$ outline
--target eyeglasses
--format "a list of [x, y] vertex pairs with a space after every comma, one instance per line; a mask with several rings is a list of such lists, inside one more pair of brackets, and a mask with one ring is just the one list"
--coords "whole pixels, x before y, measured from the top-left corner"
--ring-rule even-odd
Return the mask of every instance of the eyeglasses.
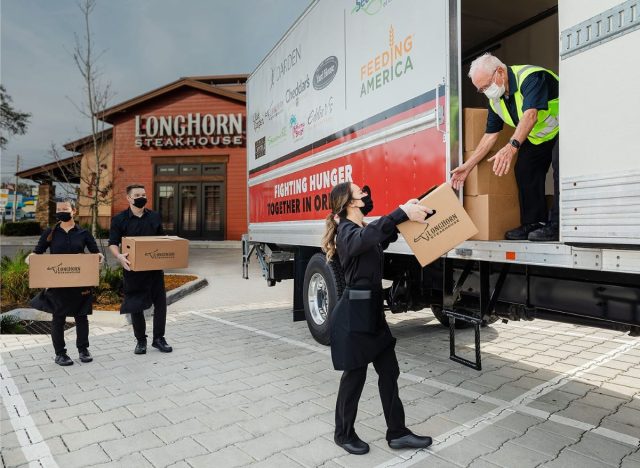
[[483, 87], [478, 89], [477, 91], [482, 94], [483, 93], [493, 84], [493, 79], [498, 69], [497, 67], [492, 74], [491, 77], [489, 85]]

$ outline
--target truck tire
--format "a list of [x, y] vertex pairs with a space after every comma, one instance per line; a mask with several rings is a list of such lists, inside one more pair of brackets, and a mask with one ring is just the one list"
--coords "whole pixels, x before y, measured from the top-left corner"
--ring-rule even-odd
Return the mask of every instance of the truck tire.
[[341, 268], [337, 262], [326, 262], [325, 254], [317, 253], [312, 256], [306, 268], [303, 286], [303, 297], [305, 317], [310, 331], [316, 341], [324, 345], [330, 345], [330, 330], [329, 325], [331, 312], [340, 298], [345, 287], [345, 281]]

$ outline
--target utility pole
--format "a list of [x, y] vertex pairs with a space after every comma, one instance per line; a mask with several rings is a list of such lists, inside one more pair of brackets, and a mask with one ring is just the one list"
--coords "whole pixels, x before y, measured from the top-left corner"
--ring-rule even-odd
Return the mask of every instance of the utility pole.
[[19, 172], [20, 162], [20, 155], [16, 155], [16, 168], [14, 193], [13, 201], [12, 220], [14, 222], [16, 221], [17, 203], [18, 178], [17, 172], [18, 173]]

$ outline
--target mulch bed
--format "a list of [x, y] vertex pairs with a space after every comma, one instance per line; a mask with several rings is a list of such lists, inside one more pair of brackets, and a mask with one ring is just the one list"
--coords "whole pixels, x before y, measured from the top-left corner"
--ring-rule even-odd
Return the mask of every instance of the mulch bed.
[[[164, 276], [165, 282], [165, 287], [166, 291], [170, 291], [179, 287], [189, 282], [196, 280], [198, 276], [192, 275], [173, 275], [169, 274]], [[96, 310], [119, 311], [121, 303], [118, 301], [114, 302], [107, 299], [98, 298], [98, 299], [94, 304], [94, 309]]]

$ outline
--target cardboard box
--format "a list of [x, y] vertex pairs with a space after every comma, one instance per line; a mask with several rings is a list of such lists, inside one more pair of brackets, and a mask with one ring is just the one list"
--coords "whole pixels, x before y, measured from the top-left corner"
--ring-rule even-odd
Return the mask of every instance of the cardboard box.
[[137, 237], [122, 237], [122, 253], [129, 253], [127, 258], [131, 263], [130, 267], [132, 271], [143, 271], [188, 268], [189, 249], [188, 240], [175, 236], [139, 236]]
[[518, 196], [508, 195], [492, 195], [464, 196], [464, 207], [479, 231], [471, 240], [503, 240], [505, 232], [516, 227], [520, 226], [520, 209]]
[[[517, 156], [513, 158], [509, 171], [507, 174], [500, 177], [495, 175], [493, 171], [493, 163], [487, 160], [496, 153], [491, 152], [486, 158], [476, 165], [466, 178], [464, 186], [464, 195], [476, 195], [493, 194], [518, 196], [518, 189], [516, 181], [514, 168]], [[467, 161], [473, 152], [464, 152], [464, 161]]]
[[429, 216], [426, 224], [409, 221], [399, 224], [398, 229], [422, 266], [426, 266], [478, 232], [478, 230], [464, 209], [450, 185], [445, 183], [428, 193], [419, 203], [435, 210], [434, 214]]
[[99, 254], [44, 254], [40, 255], [31, 255], [29, 262], [29, 288], [47, 288], [54, 287], [58, 288], [95, 286], [99, 285]]
[[[463, 130], [464, 140], [463, 151], [471, 151], [475, 150], [478, 144], [485, 133], [488, 114], [488, 109], [470, 108], [463, 108]], [[497, 141], [491, 149], [494, 153], [506, 145], [513, 135], [515, 129], [505, 124], [502, 131], [499, 134]]]

